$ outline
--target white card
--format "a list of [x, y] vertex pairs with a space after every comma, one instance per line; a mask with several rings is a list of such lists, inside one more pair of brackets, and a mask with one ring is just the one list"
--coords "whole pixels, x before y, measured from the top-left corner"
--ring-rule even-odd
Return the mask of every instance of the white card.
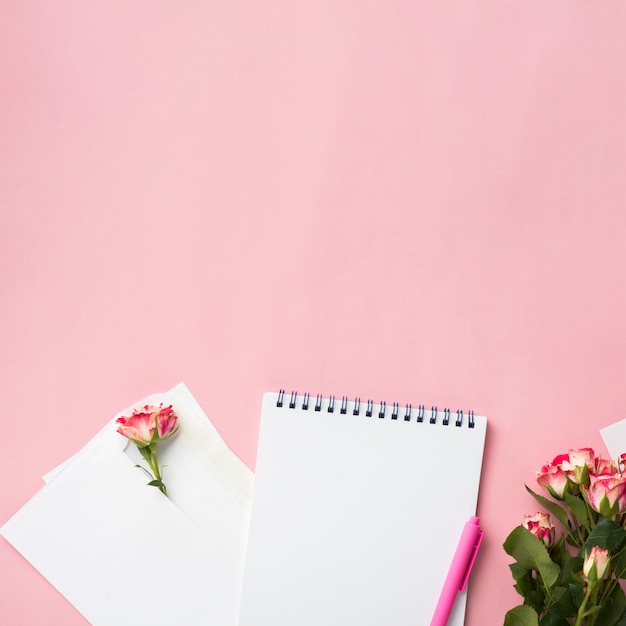
[[197, 624], [236, 625], [254, 474], [230, 451], [184, 385], [179, 385], [168, 393], [155, 395], [133, 406], [162, 402], [172, 405], [181, 423], [179, 434], [160, 444], [159, 455], [170, 498], [165, 497], [158, 489], [146, 486], [149, 477], [134, 465], [143, 460], [133, 444], [115, 432], [114, 420], [76, 455], [47, 475], [48, 484], [4, 525], [0, 531], [92, 624], [150, 625]]

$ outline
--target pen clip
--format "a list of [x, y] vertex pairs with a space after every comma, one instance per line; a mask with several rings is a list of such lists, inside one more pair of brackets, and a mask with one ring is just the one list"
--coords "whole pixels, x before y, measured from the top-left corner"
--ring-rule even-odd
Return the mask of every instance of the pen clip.
[[470, 575], [481, 543], [484, 535], [484, 531], [480, 530], [474, 547], [471, 554], [463, 577], [460, 582], [459, 591], [463, 591], [467, 585], [468, 581]]

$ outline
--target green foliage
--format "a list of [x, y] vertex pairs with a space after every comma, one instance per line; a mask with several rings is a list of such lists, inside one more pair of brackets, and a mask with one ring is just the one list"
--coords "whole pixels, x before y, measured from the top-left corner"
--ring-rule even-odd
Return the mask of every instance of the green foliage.
[[626, 609], [620, 618], [615, 624], [614, 626], [626, 626]]
[[570, 526], [568, 515], [560, 505], [553, 501], [541, 495], [536, 493], [531, 489], [525, 485], [526, 490], [529, 492], [542, 507], [556, 518], [566, 530], [569, 530]]
[[[626, 597], [619, 580], [626, 580], [626, 511], [620, 511], [613, 490], [610, 506], [607, 495], [602, 500], [602, 489], [621, 489], [619, 498], [623, 498], [626, 487], [626, 468], [621, 460], [613, 464], [607, 463], [594, 456], [592, 450], [585, 448], [578, 451], [574, 458], [581, 459], [590, 454], [588, 465], [575, 466], [563, 464], [563, 470], [560, 464], [567, 455], [559, 455], [549, 467], [542, 470], [544, 480], [562, 480], [566, 471], [568, 484], [564, 490], [558, 489], [563, 498], [552, 499], [536, 493], [526, 485], [526, 491], [547, 511], [528, 518], [524, 525], [514, 528], [503, 544], [504, 549], [515, 561], [509, 565], [514, 581], [514, 587], [524, 600], [523, 604], [512, 609], [505, 615], [504, 626], [626, 626]], [[557, 532], [549, 517], [559, 522], [563, 532]], [[589, 581], [582, 570], [586, 558]], [[594, 545], [599, 549], [592, 552]]]
[[562, 617], [551, 611], [548, 611], [544, 617], [539, 621], [539, 626], [570, 626], [570, 622], [566, 619]]
[[521, 526], [517, 526], [509, 535], [504, 543], [504, 548], [507, 553], [514, 558], [521, 567], [538, 573], [546, 589], [550, 588], [557, 582], [560, 572], [560, 567], [552, 561], [544, 544], [536, 537], [526, 529]]
[[621, 549], [626, 539], [626, 533], [622, 527], [611, 519], [606, 518], [602, 518], [597, 524], [590, 534], [583, 546], [581, 552], [581, 556], [589, 552], [594, 545], [604, 549], [608, 549], [611, 554], [616, 553]]
[[568, 493], [564, 493], [564, 499], [565, 503], [569, 510], [577, 520], [584, 524], [588, 523], [588, 510], [584, 501], [579, 497], [574, 496]]
[[580, 579], [579, 573], [582, 569], [583, 563], [583, 557], [573, 556], [564, 548], [562, 553], [558, 557], [558, 561], [561, 565], [561, 569], [560, 584], [567, 585], [572, 584], [581, 586], [582, 582]]
[[537, 612], [531, 608], [525, 605], [521, 605], [512, 609], [506, 614], [503, 626], [539, 626], [539, 622]]
[[522, 526], [515, 527], [504, 542], [504, 550], [516, 560], [510, 566], [516, 589], [524, 599], [524, 604], [508, 612], [504, 626], [527, 626], [534, 624], [541, 626], [571, 626], [582, 609], [585, 620], [579, 623], [597, 626], [626, 626], [626, 598], [616, 579], [612, 578], [602, 582], [594, 592], [595, 606], [585, 605], [586, 582], [582, 574], [583, 556], [595, 546], [614, 552], [622, 574], [626, 560], [626, 530], [612, 520], [603, 517], [589, 534], [580, 550], [580, 556], [571, 554], [562, 540], [548, 550], [542, 541]]
[[611, 568], [615, 577], [618, 579], [626, 579], [626, 544], [620, 550], [611, 556]]
[[[556, 587], [553, 592], [553, 604], [547, 609], [546, 616], [551, 615], [553, 620], [557, 617], [566, 618], [576, 616], [578, 603], [575, 603], [571, 586], [565, 587]], [[543, 619], [541, 623], [543, 624]]]
[[626, 598], [622, 589], [617, 583], [612, 590], [603, 601], [597, 620], [597, 624], [602, 625], [604, 624], [611, 625], [618, 623], [618, 621], [624, 614], [626, 610]]
[[139, 447], [138, 445], [138, 449], [144, 459], [145, 459], [149, 462], [152, 462], [152, 454], [151, 450], [149, 446]]
[[142, 466], [138, 464], [137, 463], [134, 467], [141, 469], [149, 478], [152, 478], [152, 476], [148, 470]]
[[514, 563], [510, 565], [513, 577], [516, 581], [514, 587], [520, 595], [526, 598], [534, 590], [534, 581], [532, 571], [523, 567], [517, 563]]

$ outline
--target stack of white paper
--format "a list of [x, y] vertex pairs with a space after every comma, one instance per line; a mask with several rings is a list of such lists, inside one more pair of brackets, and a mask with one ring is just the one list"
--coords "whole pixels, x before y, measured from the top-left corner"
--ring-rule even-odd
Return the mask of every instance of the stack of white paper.
[[[168, 392], [151, 396], [121, 412], [75, 456], [45, 476], [46, 485], [0, 529], [0, 533], [52, 583], [92, 624], [105, 626], [197, 624], [236, 625], [254, 476], [227, 446], [183, 383]], [[159, 457], [170, 498], [165, 497], [158, 489], [145, 486], [149, 478], [134, 465], [143, 461], [134, 445], [116, 432], [115, 419], [122, 414], [128, 415], [134, 407], [160, 403], [171, 404], [179, 418], [180, 430], [176, 436], [160, 444]]]

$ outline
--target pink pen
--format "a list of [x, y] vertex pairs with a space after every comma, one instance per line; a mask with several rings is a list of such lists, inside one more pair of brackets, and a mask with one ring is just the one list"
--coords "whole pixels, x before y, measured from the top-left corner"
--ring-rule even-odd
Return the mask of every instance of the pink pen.
[[479, 518], [472, 516], [465, 525], [462, 534], [446, 579], [430, 626], [446, 626], [448, 619], [453, 607], [457, 592], [464, 591], [484, 533], [479, 526]]

